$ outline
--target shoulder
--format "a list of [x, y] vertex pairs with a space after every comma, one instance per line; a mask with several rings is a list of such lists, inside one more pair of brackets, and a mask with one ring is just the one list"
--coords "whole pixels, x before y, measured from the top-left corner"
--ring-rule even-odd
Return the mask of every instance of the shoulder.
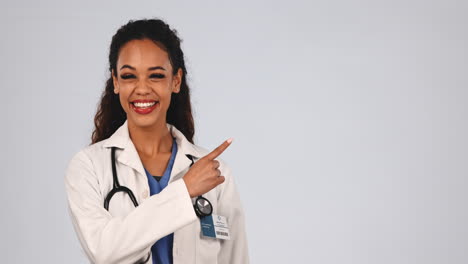
[[106, 140], [104, 140], [84, 147], [74, 154], [73, 154], [68, 163], [67, 166], [65, 178], [66, 181], [76, 181], [85, 176], [89, 177], [89, 175], [95, 175], [100, 168], [102, 163], [108, 159], [110, 159], [110, 148], [104, 147]]
[[69, 164], [75, 162], [79, 161], [84, 162], [91, 162], [91, 163], [95, 160], [101, 157], [110, 153], [110, 148], [104, 147], [105, 143], [107, 139], [102, 141], [101, 141], [84, 147], [80, 150], [74, 154], [70, 160]]

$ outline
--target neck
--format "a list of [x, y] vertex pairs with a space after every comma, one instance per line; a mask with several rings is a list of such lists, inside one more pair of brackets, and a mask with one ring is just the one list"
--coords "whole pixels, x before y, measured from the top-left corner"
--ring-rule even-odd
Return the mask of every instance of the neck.
[[142, 127], [128, 122], [128, 126], [130, 137], [136, 149], [140, 156], [150, 157], [154, 157], [161, 153], [171, 152], [172, 144], [172, 136], [165, 122], [157, 122], [154, 126], [148, 127]]

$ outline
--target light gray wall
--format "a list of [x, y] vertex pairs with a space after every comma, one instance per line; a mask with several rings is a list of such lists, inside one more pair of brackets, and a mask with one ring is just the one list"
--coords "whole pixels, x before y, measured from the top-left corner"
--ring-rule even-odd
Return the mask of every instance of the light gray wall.
[[1, 109], [4, 116], [1, 128], [1, 183], [0, 254], [2, 263], [86, 263], [67, 214], [63, 179], [66, 166], [71, 156], [88, 143], [97, 102], [107, 77], [107, 53], [111, 37], [117, 28], [131, 19], [156, 16], [165, 19], [181, 36], [189, 70], [197, 128], [196, 143], [211, 149], [230, 136], [235, 137], [233, 144], [222, 156], [232, 167], [246, 212], [251, 263], [390, 263], [468, 263], [468, 178], [467, 102], [468, 68], [468, 2], [451, 0], [333, 1], [234, 1], [222, 3], [215, 1], [73, 1], [4, 1], [0, 10], [0, 65]]

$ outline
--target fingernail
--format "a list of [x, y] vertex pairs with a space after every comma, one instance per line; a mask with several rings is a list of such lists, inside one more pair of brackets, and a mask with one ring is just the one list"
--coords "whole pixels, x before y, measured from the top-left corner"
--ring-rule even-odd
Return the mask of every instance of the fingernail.
[[228, 139], [227, 142], [230, 143], [234, 140], [233, 139], [232, 137]]

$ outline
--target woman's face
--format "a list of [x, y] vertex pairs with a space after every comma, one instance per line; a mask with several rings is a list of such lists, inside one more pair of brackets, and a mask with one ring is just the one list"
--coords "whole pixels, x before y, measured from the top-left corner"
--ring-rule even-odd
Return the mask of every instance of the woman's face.
[[171, 98], [171, 93], [179, 93], [182, 76], [182, 69], [178, 70], [177, 74], [172, 74], [172, 67], [167, 53], [152, 41], [148, 39], [130, 41], [123, 46], [120, 51], [117, 62], [117, 72], [112, 74], [114, 86], [114, 92], [119, 95], [121, 105], [126, 113], [129, 125], [143, 127], [165, 126], [166, 122], [166, 114], [170, 104]]

